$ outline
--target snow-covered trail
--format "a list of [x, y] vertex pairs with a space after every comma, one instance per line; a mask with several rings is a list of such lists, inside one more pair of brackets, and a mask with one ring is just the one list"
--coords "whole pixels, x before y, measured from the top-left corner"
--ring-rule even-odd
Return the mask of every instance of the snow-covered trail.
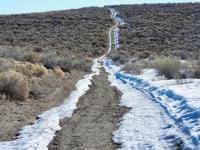
[[[169, 149], [174, 146], [175, 149], [175, 145], [168, 143], [169, 141], [163, 139], [167, 135], [172, 135], [172, 134], [177, 132], [175, 128], [172, 128], [171, 123], [170, 125], [170, 120], [162, 110], [158, 104], [154, 103], [143, 93], [133, 88], [126, 85], [124, 86], [119, 83], [116, 84], [112, 82], [119, 90], [123, 92], [123, 94], [121, 98], [122, 104], [127, 107], [132, 108], [129, 113], [125, 114], [122, 119], [124, 120], [120, 123], [119, 129], [114, 132], [113, 135], [113, 141], [116, 143], [122, 143], [121, 147], [126, 150], [131, 149], [143, 150], [150, 149], [154, 149], [158, 150], [165, 149]], [[132, 97], [132, 101], [126, 102], [131, 99], [128, 97]], [[167, 127], [171, 127], [171, 128], [167, 128]]]
[[[115, 21], [115, 25], [110, 28], [108, 36], [108, 50], [107, 48], [106, 53], [99, 58], [100, 61], [104, 61], [102, 60], [111, 52], [112, 48], [112, 32], [117, 32], [116, 30], [118, 27], [119, 26], [124, 23], [123, 22], [123, 21], [119, 19], [118, 20], [116, 16], [117, 14], [117, 13], [114, 9], [110, 8], [111, 16], [111, 18]], [[119, 47], [119, 44], [115, 42], [117, 41], [118, 43], [118, 38], [119, 38], [115, 33], [114, 35], [114, 42], [115, 48]]]
[[[84, 78], [78, 81], [76, 85], [77, 89], [70, 94], [69, 97], [64, 100], [63, 104], [57, 107], [51, 109], [38, 116], [38, 118], [32, 125], [28, 125], [22, 128], [19, 133], [19, 137], [18, 135], [15, 140], [12, 141], [0, 142], [0, 150], [43, 150], [48, 149], [47, 147], [54, 137], [56, 132], [56, 131], [61, 130], [60, 124], [60, 120], [61, 120], [67, 117], [69, 118], [72, 116], [73, 112], [76, 108], [76, 104], [81, 96], [85, 94], [89, 89], [89, 85], [91, 85], [91, 81], [94, 75], [99, 75], [100, 73], [100, 69], [98, 69], [102, 66], [100, 65], [99, 61], [102, 61], [105, 56], [109, 54], [112, 48], [112, 33], [115, 28], [119, 25], [117, 20], [116, 23], [109, 31], [109, 47], [106, 53], [102, 56], [93, 60], [92, 73], [84, 76]], [[111, 12], [112, 12], [111, 16], [113, 19], [115, 15], [116, 17], [116, 13], [113, 9]]]
[[145, 94], [129, 85], [125, 84], [121, 81], [116, 79], [115, 72], [119, 69], [112, 69], [116, 66], [110, 66], [111, 68], [105, 66], [105, 70], [109, 73], [109, 79], [111, 86], [115, 87], [123, 93], [121, 99], [120, 104], [125, 107], [130, 108], [129, 112], [123, 116], [122, 120], [119, 124], [119, 129], [113, 133], [113, 142], [119, 144], [120, 144], [120, 149], [125, 150], [162, 150], [181, 149], [182, 147], [183, 141], [185, 141], [185, 137], [179, 130], [173, 121], [160, 106], [159, 104], [152, 101], [149, 95]]
[[[152, 98], [151, 89], [147, 93], [145, 90], [145, 87], [140, 87], [140, 81], [142, 85], [144, 83], [138, 79], [135, 86], [131, 85], [135, 83], [129, 84], [129, 79], [126, 74], [121, 73], [118, 67], [112, 65], [110, 59], [104, 58], [104, 66], [105, 70], [109, 73], [109, 80], [112, 86], [114, 86], [123, 93], [121, 100], [121, 105], [131, 108], [129, 112], [123, 116], [122, 120], [119, 124], [119, 129], [113, 133], [113, 141], [118, 144], [120, 144], [120, 149], [125, 150], [147, 150], [151, 150], [180, 149], [184, 149], [188, 150], [193, 149], [198, 149], [196, 143], [198, 143], [195, 134], [191, 136], [193, 128], [196, 130], [193, 126], [188, 125], [188, 121], [183, 124], [177, 124], [178, 118], [174, 118], [173, 115], [178, 116], [180, 112], [180, 108], [184, 106], [176, 107], [177, 101], [172, 106], [170, 103], [166, 103], [170, 105], [164, 105], [160, 102], [161, 97]], [[115, 48], [119, 48], [119, 34], [114, 34], [114, 40]], [[111, 15], [116, 19], [113, 19], [117, 22], [121, 22], [121, 19], [115, 15]], [[119, 26], [125, 23], [118, 23]], [[193, 121], [195, 122], [190, 124], [195, 124], [196, 120]], [[114, 29], [119, 29], [118, 26]], [[139, 88], [144, 88], [144, 89]]]
[[[112, 70], [115, 80], [121, 81], [124, 84], [132, 87], [149, 96], [153, 103], [158, 103], [161, 109], [164, 110], [165, 114], [172, 120], [174, 125], [178, 130], [180, 132], [174, 133], [173, 139], [177, 139], [177, 138], [181, 139], [181, 143], [177, 145], [179, 145], [179, 149], [190, 150], [199, 150], [200, 148], [200, 120], [200, 114], [199, 109], [196, 109], [192, 107], [188, 104], [188, 100], [182, 96], [176, 93], [169, 89], [153, 85], [150, 83], [133, 75], [127, 74], [122, 72], [118, 70], [118, 71], [112, 68], [116, 66], [112, 66], [110, 61], [106, 59], [106, 63], [105, 65], [110, 71]], [[168, 136], [166, 134], [167, 138], [168, 140]]]

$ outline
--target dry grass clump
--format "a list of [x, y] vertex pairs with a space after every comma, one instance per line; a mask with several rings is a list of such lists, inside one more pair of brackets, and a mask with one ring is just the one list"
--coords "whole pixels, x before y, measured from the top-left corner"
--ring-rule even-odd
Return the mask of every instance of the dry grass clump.
[[73, 60], [71, 63], [72, 67], [70, 67], [75, 69], [84, 71], [89, 72], [91, 69], [92, 64], [90, 60], [82, 59], [78, 59], [80, 60]]
[[111, 55], [111, 59], [116, 63], [123, 64], [127, 61], [126, 60], [125, 56], [119, 53], [116, 53]]
[[71, 67], [71, 60], [68, 59], [60, 56], [57, 56], [57, 55], [53, 53], [48, 53], [50, 54], [43, 54], [41, 58], [41, 61], [44, 66], [48, 69], [52, 69], [56, 67], [60, 67], [62, 70], [66, 72], [70, 72], [72, 68]]
[[136, 52], [136, 56], [138, 56], [140, 58], [148, 58], [150, 56], [151, 52], [147, 51], [140, 51], [142, 52], [138, 51], [140, 52]]
[[53, 68], [53, 69], [56, 74], [57, 75], [63, 78], [65, 77], [65, 73], [58, 67], [57, 67]]
[[157, 70], [158, 69], [160, 75], [164, 75], [165, 77], [169, 79], [178, 78], [179, 74], [178, 76], [179, 73], [178, 73], [180, 66], [180, 62], [177, 58], [171, 57], [159, 57], [155, 59], [154, 66]]
[[180, 66], [179, 70], [176, 71], [179, 73], [179, 77], [180, 79], [191, 78], [200, 78], [200, 61], [198, 60], [195, 60], [191, 61], [187, 61], [180, 64]]
[[41, 65], [35, 64], [37, 65], [31, 65], [31, 69], [33, 76], [40, 77], [41, 77], [47, 74], [48, 72], [48, 70], [44, 67]]
[[148, 66], [147, 62], [143, 60], [135, 62], [134, 63], [130, 62], [124, 65], [126, 66], [123, 68], [126, 72], [130, 73], [139, 74], [140, 74], [143, 68], [144, 69], [148, 67]]
[[7, 98], [10, 98], [18, 100], [26, 100], [28, 96], [29, 93], [28, 82], [27, 78], [25, 77], [21, 74], [17, 72], [13, 71], [10, 71], [6, 72], [0, 73], [0, 91], [1, 95], [3, 95], [5, 94]]
[[0, 58], [0, 72], [2, 72], [9, 71], [12, 67], [12, 62], [10, 61], [5, 60], [7, 59]]
[[196, 78], [200, 78], [200, 61], [199, 60], [197, 61], [193, 61], [190, 66], [190, 71], [191, 77]]
[[35, 99], [39, 99], [40, 98], [43, 91], [41, 88], [40, 81], [35, 77], [33, 77], [33, 79], [32, 77], [30, 81], [29, 79], [29, 85], [30, 93], [29, 91], [30, 96], [31, 96]]
[[14, 61], [13, 62], [12, 70], [16, 70], [14, 71], [19, 72], [21, 73], [29, 78], [36, 77], [43, 77], [43, 76], [48, 74], [48, 70], [42, 65], [38, 64], [33, 64], [28, 62], [24, 62]]
[[33, 63], [38, 63], [40, 61], [40, 57], [39, 54], [33, 51], [28, 51], [26, 52], [24, 57], [25, 61]]

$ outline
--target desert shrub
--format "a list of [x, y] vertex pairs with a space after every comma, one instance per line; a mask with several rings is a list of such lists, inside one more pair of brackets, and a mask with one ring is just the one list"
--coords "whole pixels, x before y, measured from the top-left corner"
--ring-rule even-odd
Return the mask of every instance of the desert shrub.
[[63, 58], [61, 56], [59, 60], [58, 58], [58, 66], [65, 72], [71, 72], [72, 68], [72, 60], [71, 60], [67, 58]]
[[142, 70], [143, 69], [147, 67], [148, 67], [146, 63], [144, 62], [146, 61], [136, 61], [138, 62], [130, 63], [125, 64], [125, 67], [123, 68], [126, 72], [131, 73], [140, 74]]
[[10, 58], [20, 61], [24, 60], [24, 56], [25, 52], [21, 49], [17, 48], [1, 48], [0, 51], [1, 55], [6, 58]]
[[126, 58], [125, 57], [121, 57], [118, 62], [121, 64], [124, 64], [126, 62]]
[[59, 67], [54, 67], [53, 69], [56, 74], [57, 75], [63, 78], [64, 78], [65, 74]]
[[88, 72], [89, 71], [91, 70], [91, 62], [86, 60], [87, 59], [78, 59], [80, 60], [76, 60], [72, 61], [72, 68], [75, 69], [76, 69]]
[[191, 77], [196, 78], [200, 78], [200, 61], [194, 61], [191, 66]]
[[32, 71], [34, 76], [38, 77], [42, 77], [44, 75], [48, 73], [48, 70], [44, 67], [40, 65], [36, 64], [37, 65], [32, 65], [31, 68]]
[[33, 63], [38, 63], [40, 59], [40, 58], [39, 54], [31, 50], [24, 51], [26, 50], [19, 48], [8, 48], [4, 47], [6, 48], [1, 48], [0, 50], [0, 54], [4, 57], [6, 58], [10, 58], [18, 61], [25, 61]]
[[25, 55], [24, 56], [24, 60], [28, 62], [34, 63], [38, 63], [40, 59], [40, 57], [36, 52], [32, 51], [27, 51]]
[[32, 68], [31, 70], [32, 66], [31, 68], [32, 64], [30, 63], [21, 62], [17, 61], [13, 61], [13, 65], [12, 70], [13, 70], [22, 74], [30, 78], [31, 78], [33, 73], [32, 72]]
[[19, 100], [26, 100], [28, 96], [29, 91], [28, 84], [28, 80], [21, 74], [14, 71], [10, 71], [6, 72], [0, 73], [0, 92], [1, 94], [5, 94], [8, 98]]
[[29, 87], [30, 91], [29, 94], [35, 99], [39, 99], [41, 96], [42, 92], [40, 84], [38, 79], [34, 77], [30, 80]]
[[51, 53], [47, 54], [43, 54], [41, 57], [41, 61], [44, 66], [48, 69], [52, 69], [54, 67], [55, 61], [55, 55], [54, 55]]
[[116, 63], [124, 64], [126, 61], [126, 59], [124, 55], [117, 53], [118, 54], [113, 54], [111, 55], [111, 59]]
[[188, 78], [192, 76], [191, 67], [192, 69], [192, 64], [189, 62], [182, 62], [181, 64], [180, 62], [179, 73], [179, 77], [182, 79]]
[[4, 59], [0, 58], [0, 72], [4, 72], [8, 71], [13, 67], [11, 62], [6, 60], [7, 59]]
[[90, 72], [91, 70], [92, 63], [90, 62], [86, 62], [82, 68], [82, 71]]
[[179, 72], [180, 62], [177, 58], [171, 57], [160, 57], [155, 59], [154, 67], [158, 69], [160, 75], [164, 75], [166, 78], [170, 79], [174, 78], [178, 78], [179, 75], [178, 74]]
[[55, 67], [61, 67], [59, 68], [66, 72], [70, 72], [71, 70], [71, 60], [68, 59], [64, 57], [58, 56], [55, 55], [57, 54], [51, 53], [47, 54], [43, 54], [42, 58], [41, 56], [41, 61], [46, 68], [49, 69], [53, 69]]
[[113, 54], [112, 56], [111, 54], [111, 59], [115, 62], [117, 62], [120, 58], [121, 56], [118, 54]]
[[137, 55], [139, 58], [148, 58], [150, 56], [150, 52], [148, 51], [141, 51], [143, 52], [138, 52]]
[[44, 50], [43, 49], [39, 47], [35, 47], [34, 46], [33, 51], [40, 53]]

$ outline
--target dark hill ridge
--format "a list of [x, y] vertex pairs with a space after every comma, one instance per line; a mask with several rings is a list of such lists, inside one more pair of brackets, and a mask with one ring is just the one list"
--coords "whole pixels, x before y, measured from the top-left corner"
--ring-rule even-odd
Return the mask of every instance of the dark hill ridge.
[[78, 53], [86, 52], [91, 56], [98, 55], [103, 52], [106, 46], [107, 35], [106, 37], [107, 31], [111, 25], [110, 13], [108, 9], [102, 8], [92, 7], [90, 8], [86, 8], [70, 10], [61, 11], [57, 11], [42, 13], [23, 14], [17, 15], [4, 15], [0, 16], [0, 45], [7, 46], [32, 47], [30, 48], [37, 47], [44, 49], [51, 49], [60, 51], [64, 50], [69, 53], [73, 52]]
[[184, 3], [180, 4], [153, 4], [133, 5], [129, 5], [113, 6], [120, 12], [120, 16], [124, 19], [127, 25], [122, 27], [120, 38], [122, 46], [120, 50], [132, 55], [136, 54], [142, 57], [147, 57], [150, 55], [154, 57], [154, 55], [172, 55], [179, 56], [184, 59], [187, 58], [197, 59], [200, 54], [199, 49], [200, 51], [200, 3]]

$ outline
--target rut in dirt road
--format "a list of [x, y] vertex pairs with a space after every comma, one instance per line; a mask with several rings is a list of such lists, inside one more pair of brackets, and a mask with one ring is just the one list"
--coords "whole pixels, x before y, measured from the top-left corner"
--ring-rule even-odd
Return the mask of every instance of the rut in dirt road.
[[63, 150], [69, 150], [71, 149], [76, 150], [81, 149], [81, 150], [85, 149], [95, 150], [93, 149], [103, 150], [107, 149], [112, 150], [118, 147], [112, 143], [112, 132], [116, 129], [116, 125], [118, 121], [121, 117], [124, 112], [124, 110], [122, 107], [118, 106], [119, 102], [119, 98], [121, 94], [113, 88], [111, 88], [108, 80], [108, 76], [103, 70], [100, 75], [95, 77], [89, 91], [82, 97], [80, 99], [77, 105], [77, 109], [74, 113], [72, 117], [65, 119], [62, 123], [62, 130], [58, 132], [57, 136], [54, 140], [49, 146], [49, 150], [56, 150], [54, 149]]

